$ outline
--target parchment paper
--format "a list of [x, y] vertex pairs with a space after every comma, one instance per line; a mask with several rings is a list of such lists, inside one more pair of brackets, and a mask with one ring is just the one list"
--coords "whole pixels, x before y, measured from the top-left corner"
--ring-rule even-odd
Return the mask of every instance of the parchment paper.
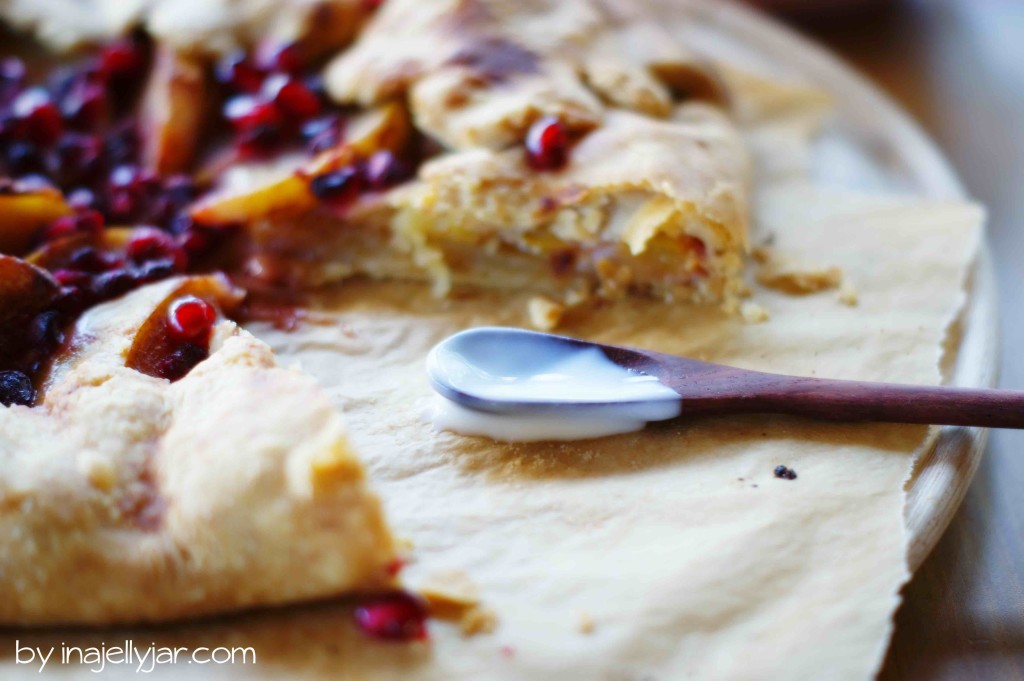
[[[454, 624], [434, 622], [432, 645], [398, 646], [369, 642], [352, 629], [348, 604], [335, 603], [141, 632], [61, 633], [41, 636], [12, 632], [2, 638], [0, 672], [27, 671], [13, 662], [14, 643], [98, 645], [131, 636], [137, 645], [254, 645], [257, 666], [156, 667], [153, 677], [344, 679], [663, 679], [866, 678], [876, 669], [887, 641], [899, 587], [906, 578], [901, 487], [925, 428], [889, 425], [832, 425], [768, 417], [711, 419], [657, 426], [635, 434], [576, 444], [499, 446], [484, 440], [434, 433], [420, 414], [429, 391], [421, 365], [426, 349], [452, 331], [476, 324], [523, 324], [523, 301], [486, 295], [440, 303], [420, 286], [351, 283], [321, 303], [330, 310], [295, 334], [258, 329], [257, 333], [322, 380], [343, 408], [397, 533], [413, 542], [406, 577], [411, 585], [443, 570], [466, 572], [499, 620], [495, 633], [464, 638]], [[851, 197], [788, 183], [765, 192], [758, 205], [759, 223], [779, 249], [842, 268], [859, 289], [859, 307], [842, 306], [830, 292], [800, 298], [758, 289], [756, 297], [773, 315], [768, 323], [751, 325], [713, 310], [631, 300], [569, 325], [568, 333], [773, 371], [844, 378], [936, 383], [942, 335], [962, 296], [962, 283], [979, 235], [980, 210], [967, 206]], [[798, 471], [794, 481], [775, 479], [771, 471], [781, 463]], [[59, 673], [92, 676], [84, 667], [57, 667]], [[118, 666], [105, 671], [111, 679], [134, 672]]]
[[[291, 335], [261, 326], [250, 329], [322, 381], [344, 411], [396, 533], [412, 543], [404, 578], [412, 587], [451, 569], [466, 574], [498, 621], [493, 633], [464, 637], [455, 623], [434, 621], [431, 644], [398, 645], [369, 642], [351, 624], [351, 603], [341, 601], [143, 630], [0, 633], [0, 678], [35, 677], [36, 667], [16, 663], [15, 645], [116, 645], [130, 637], [137, 646], [253, 646], [256, 665], [157, 666], [151, 678], [414, 679], [595, 679], [605, 681], [700, 679], [863, 679], [875, 673], [886, 647], [900, 587], [906, 578], [902, 488], [926, 428], [894, 425], [839, 425], [770, 417], [724, 418], [656, 425], [640, 433], [574, 444], [505, 445], [433, 432], [421, 414], [429, 394], [422, 361], [430, 346], [453, 331], [480, 324], [527, 325], [525, 298], [482, 294], [440, 302], [419, 286], [352, 282], [319, 299], [313, 321]], [[834, 290], [799, 297], [755, 287], [754, 300], [770, 312], [770, 321], [752, 325], [713, 309], [631, 300], [567, 318], [564, 333], [783, 373], [935, 384], [944, 332], [962, 302], [964, 277], [977, 249], [982, 215], [977, 207], [826, 192], [803, 182], [804, 140], [817, 119], [799, 107], [789, 116], [774, 111], [750, 131], [761, 157], [755, 240], [816, 265], [839, 267], [858, 292], [858, 306], [841, 305]], [[55, 677], [96, 678], [88, 666], [50, 664]], [[135, 678], [133, 666], [106, 667], [101, 678]], [[780, 463], [796, 470], [797, 480], [777, 480], [772, 471]]]

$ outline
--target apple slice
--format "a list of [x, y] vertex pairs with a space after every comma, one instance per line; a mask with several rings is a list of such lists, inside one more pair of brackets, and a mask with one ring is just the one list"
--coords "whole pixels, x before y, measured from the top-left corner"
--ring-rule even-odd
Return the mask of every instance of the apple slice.
[[191, 210], [191, 217], [198, 223], [207, 225], [230, 224], [250, 224], [260, 220], [298, 215], [315, 207], [318, 202], [308, 186], [310, 177], [341, 168], [367, 158], [377, 151], [386, 150], [398, 153], [406, 146], [410, 135], [409, 115], [404, 106], [397, 103], [390, 103], [355, 116], [347, 122], [345, 140], [336, 147], [323, 151], [309, 161], [302, 154], [288, 154], [266, 162], [254, 162], [232, 166], [220, 176], [221, 188], [198, 202]]
[[343, 143], [337, 147], [320, 153], [305, 167], [304, 173], [310, 176], [337, 169], [361, 159], [366, 159], [376, 152], [384, 150], [399, 154], [407, 145], [411, 132], [411, 121], [406, 107], [398, 103], [392, 102], [362, 113], [348, 120], [346, 127], [346, 134]]
[[141, 108], [141, 123], [144, 133], [143, 159], [146, 166], [158, 174], [167, 174], [185, 172], [192, 163], [202, 131], [204, 116], [209, 97], [204, 65], [201, 60], [165, 47], [157, 46], [154, 65], [144, 92]]
[[[213, 306], [220, 317], [223, 311], [236, 307], [244, 297], [244, 293], [230, 284], [224, 276], [220, 275], [191, 276], [182, 280], [180, 285], [171, 289], [165, 297], [157, 303], [152, 312], [138, 329], [125, 360], [126, 366], [151, 376], [162, 376], [161, 364], [175, 351], [175, 344], [168, 334], [167, 323], [168, 310], [175, 301], [185, 296], [191, 296], [205, 301]], [[164, 290], [168, 288], [165, 283]]]
[[300, 214], [316, 205], [316, 199], [310, 190], [308, 181], [300, 172], [306, 158], [287, 155], [270, 162], [254, 162], [235, 165], [224, 172], [220, 179], [220, 189], [201, 200], [191, 210], [191, 217], [198, 223], [207, 225], [246, 224], [263, 219]]
[[[0, 255], [0, 329], [9, 329], [14, 320], [30, 317], [45, 309], [50, 305], [59, 293], [59, 286], [48, 272], [24, 260], [12, 256]], [[17, 329], [18, 333], [22, 333], [24, 329]]]
[[0, 185], [0, 253], [21, 253], [30, 248], [34, 237], [41, 228], [61, 217], [69, 214], [73, 211], [66, 203], [62, 195], [57, 189], [50, 187], [24, 187], [15, 182]]

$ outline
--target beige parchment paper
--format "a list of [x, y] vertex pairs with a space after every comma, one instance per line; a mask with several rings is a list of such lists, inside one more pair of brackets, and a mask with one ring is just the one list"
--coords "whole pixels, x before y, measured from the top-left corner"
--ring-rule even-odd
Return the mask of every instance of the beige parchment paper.
[[[906, 578], [902, 486], [926, 429], [893, 425], [839, 425], [770, 417], [722, 418], [660, 425], [639, 433], [573, 444], [504, 445], [432, 431], [421, 412], [430, 393], [421, 364], [429, 346], [455, 330], [479, 324], [523, 325], [524, 300], [483, 294], [441, 302], [414, 285], [351, 283], [320, 301], [314, 322], [291, 334], [256, 327], [255, 332], [320, 379], [345, 413], [397, 534], [412, 542], [406, 580], [414, 586], [444, 571], [464, 572], [498, 620], [494, 633], [465, 637], [454, 623], [434, 622], [430, 645], [399, 646], [367, 641], [351, 625], [351, 604], [337, 602], [139, 631], [5, 633], [0, 648], [0, 676], [28, 672], [14, 660], [15, 639], [22, 645], [115, 645], [128, 636], [139, 646], [254, 646], [257, 665], [156, 667], [153, 678], [428, 679], [853, 679], [870, 677], [884, 653], [899, 588]], [[977, 243], [981, 212], [967, 205], [854, 197], [787, 182], [763, 192], [756, 208], [761, 231], [782, 251], [840, 267], [858, 289], [859, 306], [841, 305], [833, 291], [798, 297], [758, 288], [754, 297], [772, 313], [769, 322], [751, 325], [715, 310], [631, 300], [569, 322], [566, 333], [616, 343], [627, 343], [773, 372], [936, 384], [942, 338], [962, 296], [962, 284]], [[95, 678], [84, 666], [56, 666], [57, 674]], [[798, 471], [794, 481], [775, 479], [771, 471], [781, 463]], [[121, 665], [104, 671], [109, 678], [134, 676], [133, 669]]]

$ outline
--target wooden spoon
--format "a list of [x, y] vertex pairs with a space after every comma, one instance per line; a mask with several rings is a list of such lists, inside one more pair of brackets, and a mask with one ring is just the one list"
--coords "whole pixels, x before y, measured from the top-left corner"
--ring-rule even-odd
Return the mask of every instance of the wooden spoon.
[[[868, 421], [1005, 428], [1024, 428], [1024, 391], [876, 383], [770, 374], [639, 349], [601, 344], [514, 328], [484, 327], [455, 334], [436, 346], [428, 358], [428, 373], [433, 386], [442, 396], [472, 410], [507, 415], [543, 414], [572, 416], [573, 412], [654, 414], [643, 418], [649, 421], [681, 416], [721, 414], [785, 414], [837, 421]], [[597, 349], [606, 359], [640, 380], [651, 376], [661, 385], [649, 394], [624, 396], [614, 382], [603, 393], [598, 385], [578, 392], [542, 388], [527, 395], [491, 389], [498, 385], [510, 386], [527, 377], [552, 376], [563, 388], [578, 377], [557, 373], [567, 357]], [[681, 409], [658, 409], [658, 405], [681, 404]]]

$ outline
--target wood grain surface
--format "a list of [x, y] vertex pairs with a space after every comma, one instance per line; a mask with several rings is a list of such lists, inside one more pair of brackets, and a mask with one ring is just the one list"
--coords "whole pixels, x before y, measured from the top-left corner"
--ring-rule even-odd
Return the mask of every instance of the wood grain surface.
[[[989, 229], [1001, 297], [1002, 387], [1024, 388], [1024, 359], [1017, 351], [1024, 336], [1024, 186], [1024, 3], [1013, 0], [933, 0], [897, 3], [884, 11], [816, 26], [804, 25], [802, 30], [838, 53], [901, 103], [943, 147], [973, 196], [990, 208]], [[897, 615], [895, 632], [881, 679], [1024, 679], [1024, 433], [996, 430], [966, 499], [947, 532], [904, 591], [904, 602]]]

